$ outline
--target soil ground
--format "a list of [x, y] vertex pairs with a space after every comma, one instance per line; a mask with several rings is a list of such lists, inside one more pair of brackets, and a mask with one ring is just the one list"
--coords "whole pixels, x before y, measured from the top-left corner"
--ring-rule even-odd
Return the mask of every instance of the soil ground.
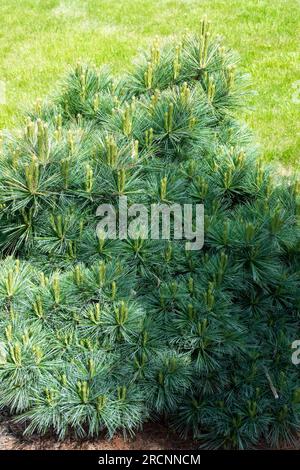
[[78, 440], [69, 438], [63, 441], [59, 441], [52, 436], [39, 437], [39, 436], [24, 437], [21, 430], [14, 426], [8, 419], [2, 418], [0, 425], [0, 450], [154, 450], [197, 449], [197, 444], [192, 441], [185, 441], [181, 440], [167, 429], [164, 425], [157, 423], [150, 423], [145, 425], [143, 431], [138, 432], [135, 437], [126, 439], [121, 435], [116, 435], [112, 440], [108, 440], [105, 436], [92, 440]]
[[[3, 450], [194, 450], [199, 449], [199, 441], [181, 439], [174, 433], [169, 430], [167, 426], [161, 423], [146, 423], [141, 431], [137, 432], [135, 436], [126, 438], [121, 434], [117, 434], [114, 438], [110, 440], [104, 435], [95, 439], [85, 439], [81, 440], [70, 437], [61, 441], [50, 434], [42, 437], [37, 435], [29, 436], [23, 436], [24, 427], [14, 423], [3, 411], [0, 415], [0, 451]], [[298, 442], [295, 446], [282, 446], [281, 450], [300, 450], [300, 434]], [[261, 449], [268, 449], [263, 442], [258, 447]]]

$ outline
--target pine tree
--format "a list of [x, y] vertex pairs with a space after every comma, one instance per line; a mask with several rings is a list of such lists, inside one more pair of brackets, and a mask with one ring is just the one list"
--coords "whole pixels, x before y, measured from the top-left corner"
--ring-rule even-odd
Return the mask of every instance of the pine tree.
[[[70, 432], [80, 437], [97, 435], [105, 430], [110, 438], [116, 431], [133, 434], [146, 420], [163, 417], [184, 437], [192, 435], [206, 448], [251, 448], [263, 439], [271, 446], [293, 443], [300, 428], [299, 370], [291, 361], [291, 345], [299, 328], [300, 285], [299, 182], [282, 180], [279, 184], [260, 160], [250, 132], [235, 116], [247, 91], [245, 78], [237, 68], [238, 58], [210, 33], [210, 24], [204, 18], [199, 33], [162, 46], [156, 40], [130, 73], [116, 81], [107, 70], [77, 63], [50, 104], [38, 102], [28, 115], [22, 135], [8, 136], [3, 140], [0, 164], [1, 271], [0, 278], [0, 406], [8, 408], [15, 419], [26, 424], [25, 433], [54, 431], [61, 439]], [[96, 209], [103, 202], [117, 205], [120, 196], [126, 196], [129, 204], [142, 203], [149, 207], [154, 203], [203, 203], [205, 208], [205, 243], [202, 251], [186, 251], [185, 240], [108, 240], [96, 231]]]

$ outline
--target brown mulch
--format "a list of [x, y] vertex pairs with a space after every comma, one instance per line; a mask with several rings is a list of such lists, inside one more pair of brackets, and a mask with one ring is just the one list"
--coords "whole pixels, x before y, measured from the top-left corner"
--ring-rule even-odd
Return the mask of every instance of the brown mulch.
[[138, 432], [134, 438], [125, 438], [121, 435], [116, 435], [113, 439], [109, 440], [104, 436], [93, 440], [78, 440], [70, 438], [60, 441], [52, 436], [47, 436], [41, 437], [36, 435], [25, 437], [22, 434], [22, 430], [16, 426], [11, 424], [10, 420], [3, 417], [0, 426], [0, 450], [162, 450], [197, 449], [197, 444], [190, 440], [185, 441], [181, 440], [163, 425], [158, 423], [149, 423], [145, 425], [142, 431]]
[[[110, 440], [104, 435], [95, 439], [84, 439], [80, 440], [72, 437], [69, 437], [61, 441], [51, 434], [42, 437], [37, 435], [25, 436], [23, 434], [24, 427], [14, 423], [9, 416], [2, 412], [0, 415], [0, 451], [3, 450], [194, 450], [199, 449], [199, 442], [192, 440], [182, 440], [165, 425], [161, 423], [146, 423], [141, 431], [137, 432], [135, 436], [126, 438], [121, 434], [115, 436]], [[295, 446], [283, 446], [279, 449], [286, 450], [300, 450], [300, 434], [299, 440]], [[258, 447], [261, 449], [268, 449], [263, 442]]]

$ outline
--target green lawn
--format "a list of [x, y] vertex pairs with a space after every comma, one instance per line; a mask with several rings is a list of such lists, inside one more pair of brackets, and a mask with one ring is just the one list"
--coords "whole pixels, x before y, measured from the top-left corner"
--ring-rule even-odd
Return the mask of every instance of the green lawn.
[[0, 9], [1, 20], [0, 31], [0, 81], [6, 82], [6, 105], [0, 105], [0, 128], [16, 126], [21, 110], [38, 97], [43, 97], [49, 93], [67, 68], [81, 58], [100, 64], [110, 63], [114, 71], [121, 71], [127, 68], [140, 47], [147, 46], [157, 34], [162, 37], [175, 35], [187, 29], [197, 30], [201, 16], [206, 13], [214, 25], [214, 29], [225, 37], [227, 43], [240, 52], [243, 68], [250, 73], [255, 93], [249, 101], [249, 109], [245, 114], [247, 121], [256, 132], [266, 158], [278, 160], [285, 165], [296, 165], [298, 160], [300, 92], [299, 55], [299, 40], [300, 0], [163, 0], [157, 1], [137, 0], [7, 0], [1, 2]]

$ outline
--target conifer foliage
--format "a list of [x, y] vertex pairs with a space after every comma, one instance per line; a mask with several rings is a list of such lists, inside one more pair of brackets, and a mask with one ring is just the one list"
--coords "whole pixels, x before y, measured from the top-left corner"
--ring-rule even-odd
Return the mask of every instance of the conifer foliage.
[[[70, 432], [80, 437], [119, 432], [132, 434], [150, 419], [163, 419], [183, 437], [192, 436], [207, 448], [251, 448], [263, 440], [270, 446], [293, 443], [300, 428], [300, 403], [299, 370], [291, 361], [291, 345], [299, 332], [300, 283], [299, 184], [292, 181], [275, 182], [256, 154], [250, 133], [234, 116], [246, 93], [245, 78], [238, 70], [236, 55], [222, 45], [221, 39], [210, 34], [208, 22], [203, 19], [199, 34], [185, 36], [162, 46], [156, 40], [148, 53], [143, 54], [130, 73], [120, 79], [113, 78], [107, 70], [79, 64], [72, 70], [51, 103], [38, 102], [28, 115], [24, 131], [17, 135], [7, 135], [2, 143], [0, 166], [0, 379], [0, 406], [7, 409], [18, 422], [22, 422], [26, 433], [51, 431], [62, 438]], [[101, 202], [117, 204], [119, 196], [127, 196], [129, 203], [204, 203], [205, 213], [205, 244], [201, 251], [186, 251], [184, 240], [109, 240], [96, 232], [96, 209]]]

